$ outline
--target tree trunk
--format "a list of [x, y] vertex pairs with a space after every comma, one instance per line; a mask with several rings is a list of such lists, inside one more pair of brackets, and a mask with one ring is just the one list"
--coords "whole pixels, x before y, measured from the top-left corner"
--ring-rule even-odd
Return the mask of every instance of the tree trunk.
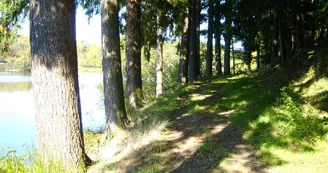
[[30, 3], [30, 26], [31, 33], [30, 37], [32, 60], [32, 77], [35, 106], [35, 115], [37, 139], [38, 149], [45, 160], [45, 163], [49, 163], [53, 159], [60, 159], [67, 168], [73, 169], [74, 172], [82, 172], [85, 167], [85, 163], [89, 160], [85, 153], [84, 146], [81, 117], [81, 112], [78, 79], [77, 54], [75, 30], [75, 9], [76, 5], [73, 0], [43, 1], [32, 0]]
[[282, 34], [283, 30], [282, 32], [282, 23], [281, 16], [278, 20], [278, 24], [279, 30], [278, 28], [279, 32], [279, 50], [280, 60], [280, 64], [283, 64], [284, 58], [285, 60], [284, 53], [284, 42]]
[[206, 76], [212, 76], [212, 71], [213, 53], [213, 34], [213, 2], [211, 0], [209, 1], [208, 18], [208, 31], [207, 48], [206, 65]]
[[232, 4], [231, 0], [226, 0], [227, 5], [228, 9], [227, 9], [228, 11], [226, 15], [225, 28], [225, 43], [224, 60], [224, 73], [225, 75], [229, 75], [230, 73], [230, 53], [231, 35], [231, 22]]
[[160, 96], [163, 92], [163, 23], [164, 13], [163, 9], [160, 8], [162, 7], [158, 7], [157, 12], [157, 40], [156, 59], [156, 97]]
[[140, 23], [141, 13], [140, 6], [141, 0], [126, 0], [126, 4], [127, 9], [126, 16], [126, 69], [127, 73], [126, 78], [127, 78], [126, 85], [126, 94], [128, 98], [129, 103], [132, 107], [136, 109], [141, 108], [143, 104], [142, 101], [142, 91], [141, 68], [141, 38]]
[[195, 66], [196, 68], [196, 55], [197, 49], [196, 51], [197, 45], [196, 37], [197, 33], [196, 16], [197, 18], [196, 12], [197, 14], [196, 8], [196, 4], [197, 0], [191, 0], [191, 7], [190, 12], [191, 10], [190, 30], [190, 34], [189, 49], [189, 59], [188, 63], [189, 63], [188, 69], [189, 77], [189, 82], [192, 83], [193, 83], [196, 77]]
[[283, 29], [283, 13], [284, 15], [283, 11], [284, 7], [282, 0], [278, 0], [278, 4], [277, 2], [276, 7], [277, 18], [278, 26], [278, 30], [279, 46], [279, 52], [280, 64], [282, 65], [285, 58], [284, 55], [284, 46]]
[[230, 33], [226, 33], [225, 39], [225, 43], [224, 58], [224, 73], [225, 75], [229, 75], [230, 73], [230, 47], [231, 37]]
[[121, 65], [120, 42], [119, 33], [118, 4], [118, 0], [101, 0], [101, 13], [102, 47], [102, 53], [103, 57], [102, 61], [103, 69], [104, 95], [105, 105], [106, 125], [106, 129], [107, 135], [111, 135], [119, 128], [123, 128], [128, 119], [127, 118], [124, 101], [123, 85], [122, 76]]
[[201, 10], [201, 0], [196, 0], [196, 47], [195, 66], [194, 71], [195, 69], [195, 79], [197, 80], [199, 79], [201, 75], [200, 68], [200, 30]]
[[181, 38], [180, 51], [179, 69], [179, 73], [178, 77], [179, 85], [183, 85], [187, 83], [188, 81], [188, 39], [188, 33], [189, 25], [188, 16], [186, 13], [183, 22], [183, 33]]
[[231, 39], [232, 41], [231, 45], [232, 43], [232, 54], [233, 68], [233, 74], [236, 74], [235, 63], [234, 49], [234, 41], [235, 40]]
[[275, 50], [277, 49], [275, 49], [276, 45], [276, 34], [275, 19], [275, 14], [271, 14], [272, 20], [271, 35], [271, 42], [270, 57], [271, 68], [274, 68], [275, 64], [276, 56]]
[[217, 75], [222, 75], [222, 70], [221, 53], [221, 42], [220, 44], [221, 38], [221, 30], [220, 13], [220, 0], [218, 0], [217, 4], [216, 2], [215, 25], [215, 51], [216, 67], [216, 71]]
[[260, 64], [260, 58], [261, 54], [260, 56], [261, 50], [261, 39], [259, 35], [258, 39], [258, 43], [257, 56], [256, 61], [257, 67], [256, 65], [257, 69], [257, 72], [260, 72], [261, 69]]

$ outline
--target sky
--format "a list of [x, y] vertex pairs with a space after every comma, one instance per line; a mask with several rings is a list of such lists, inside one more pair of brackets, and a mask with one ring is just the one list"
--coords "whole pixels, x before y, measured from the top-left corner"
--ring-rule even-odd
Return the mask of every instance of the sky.
[[[89, 44], [101, 44], [101, 19], [100, 15], [94, 15], [89, 21], [88, 18], [84, 13], [83, 9], [80, 7], [78, 7], [76, 17], [76, 35], [77, 41], [84, 41]], [[29, 35], [29, 22], [28, 18], [26, 18], [18, 34], [23, 35]], [[238, 42], [234, 45], [236, 49], [241, 49], [242, 47], [241, 42]], [[207, 29], [207, 23], [205, 23], [201, 25], [201, 29]], [[207, 38], [203, 36], [201, 36], [201, 40], [205, 42]], [[224, 41], [225, 40], [221, 39], [221, 44], [224, 45]], [[213, 42], [214, 44], [214, 39]]]
[[[100, 15], [93, 16], [90, 21], [89, 21], [87, 16], [85, 15], [83, 9], [79, 8], [77, 9], [76, 20], [76, 36], [78, 41], [84, 41], [90, 44], [101, 44], [101, 22]], [[21, 28], [18, 33], [18, 34], [23, 35], [29, 35], [29, 21], [27, 17], [21, 27]]]

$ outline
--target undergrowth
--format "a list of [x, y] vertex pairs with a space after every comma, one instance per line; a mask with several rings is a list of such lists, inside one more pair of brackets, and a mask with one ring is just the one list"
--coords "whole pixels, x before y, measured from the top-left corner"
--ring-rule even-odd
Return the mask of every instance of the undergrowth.
[[[233, 76], [227, 76], [200, 82], [193, 85], [182, 87], [173, 92], [165, 94], [135, 114], [135, 118], [127, 129], [118, 131], [111, 139], [106, 140], [101, 133], [85, 132], [85, 141], [88, 153], [97, 163], [88, 169], [88, 172], [170, 172], [176, 170], [169, 165], [175, 161], [179, 163], [176, 169], [185, 171], [183, 165], [204, 167], [204, 172], [232, 172], [233, 157], [237, 152], [235, 151], [238, 146], [246, 144], [256, 151], [256, 154], [265, 164], [260, 168], [270, 172], [328, 172], [328, 158], [326, 154], [328, 150], [328, 113], [328, 80], [325, 76], [327, 71], [318, 60], [313, 60], [313, 66], [290, 68], [286, 67], [269, 75], [245, 74]], [[24, 173], [24, 162], [10, 152], [0, 160], [0, 170], [13, 169], [21, 169]], [[172, 152], [174, 145], [178, 146], [177, 151], [189, 151], [188, 157], [180, 157], [176, 160], [169, 159], [182, 153]], [[180, 137], [172, 142], [165, 141], [164, 136], [169, 136], [174, 129]], [[175, 124], [180, 128], [173, 127], [174, 121], [179, 121], [180, 125]], [[316, 52], [312, 52], [308, 55], [315, 59]], [[222, 130], [214, 129], [218, 125]], [[197, 139], [202, 139], [200, 143], [196, 143]], [[3, 162], [7, 163], [5, 168]], [[254, 172], [259, 170], [250, 170]], [[232, 134], [236, 136], [228, 136]]]
[[18, 155], [15, 150], [5, 150], [6, 154], [0, 158], [0, 173], [64, 173], [62, 172], [69, 173], [74, 173], [73, 169], [68, 168], [64, 166], [64, 164], [59, 160], [61, 159], [56, 159], [55, 157], [51, 157], [48, 161], [49, 162], [45, 162], [45, 160], [36, 150], [32, 151], [25, 155]]

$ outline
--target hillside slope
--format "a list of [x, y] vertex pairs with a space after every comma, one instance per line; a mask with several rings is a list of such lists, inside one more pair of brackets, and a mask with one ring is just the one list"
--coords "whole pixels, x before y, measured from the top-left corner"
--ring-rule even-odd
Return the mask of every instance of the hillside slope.
[[[237, 172], [328, 172], [327, 141], [328, 82], [326, 75], [325, 57], [322, 51], [305, 52], [303, 58], [309, 58], [306, 63], [301, 59], [291, 61], [284, 67], [263, 75], [239, 75], [214, 79], [197, 83], [193, 85], [181, 88], [174, 93], [165, 95], [139, 113], [139, 120], [130, 128], [117, 134], [112, 140], [98, 143], [99, 145], [89, 141], [89, 145], [93, 144], [94, 159], [99, 160], [97, 164], [90, 168], [88, 172]], [[90, 132], [88, 139], [102, 139]]]

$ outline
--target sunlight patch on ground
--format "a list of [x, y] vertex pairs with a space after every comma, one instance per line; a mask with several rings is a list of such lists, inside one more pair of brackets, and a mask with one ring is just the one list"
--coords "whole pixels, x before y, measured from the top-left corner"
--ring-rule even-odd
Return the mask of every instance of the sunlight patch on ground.
[[[98, 171], [107, 165], [112, 165], [113, 163], [115, 168], [111, 168], [110, 170], [117, 169], [117, 172], [124, 172], [126, 165], [133, 165], [134, 159], [139, 156], [133, 156], [133, 153], [140, 150], [145, 147], [151, 143], [160, 139], [161, 133], [167, 125], [168, 121], [155, 121], [151, 123], [147, 129], [141, 130], [141, 129], [129, 131], [118, 131], [115, 137], [108, 142], [100, 149], [97, 150], [102, 152], [94, 155], [99, 155], [99, 158], [91, 158], [95, 160], [99, 160], [103, 163], [90, 170], [90, 172], [96, 172]], [[176, 134], [175, 138], [179, 138], [182, 134]]]
[[211, 131], [212, 135], [213, 133], [214, 135], [219, 133], [229, 125], [227, 124], [224, 125], [220, 124], [218, 125], [216, 125]]
[[236, 111], [234, 110], [228, 110], [230, 111], [226, 111], [218, 113], [218, 115], [227, 117]]
[[179, 131], [169, 131], [167, 132], [163, 132], [163, 137], [162, 135], [161, 140], [172, 141], [178, 140], [179, 139], [183, 137], [183, 132]]
[[308, 91], [303, 94], [303, 97], [315, 96], [315, 95], [323, 93], [327, 91], [328, 81], [328, 79], [324, 78], [318, 80], [308, 88]]
[[326, 154], [328, 151], [328, 147], [326, 142], [319, 141], [318, 143], [317, 141], [317, 149], [321, 151], [322, 152], [294, 152], [282, 149], [273, 149], [275, 154], [277, 154], [278, 157], [283, 158], [289, 162], [288, 164], [284, 164], [279, 166], [280, 167], [273, 167], [268, 170], [268, 172], [304, 172], [319, 173], [328, 172], [328, 165], [327, 167], [328, 158]]
[[231, 154], [220, 163], [218, 168], [221, 170], [225, 170], [228, 172], [256, 172], [256, 168], [260, 168], [265, 165], [264, 164], [263, 162], [259, 161], [258, 162], [258, 157], [255, 152], [254, 150], [250, 149], [247, 145], [242, 144], [235, 146], [235, 152]]
[[173, 152], [178, 154], [186, 159], [190, 158], [195, 152], [197, 148], [201, 145], [203, 140], [197, 137], [191, 137], [186, 140], [178, 143], [177, 142], [177, 147], [172, 150]]
[[187, 117], [191, 116], [191, 114], [186, 113], [184, 114], [183, 114], [175, 119], [177, 119], [177, 120]]
[[193, 93], [195, 94], [191, 94], [191, 100], [194, 101], [201, 101], [206, 99], [207, 98], [211, 97], [213, 95], [209, 95], [197, 94]]

